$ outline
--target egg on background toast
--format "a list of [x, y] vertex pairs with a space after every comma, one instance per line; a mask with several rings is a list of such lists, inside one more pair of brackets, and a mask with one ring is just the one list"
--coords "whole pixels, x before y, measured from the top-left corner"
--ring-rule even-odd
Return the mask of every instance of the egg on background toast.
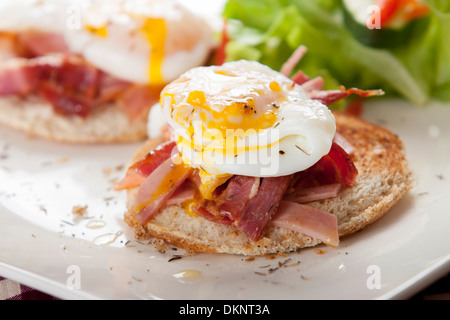
[[4, 64], [0, 70], [0, 84], [8, 84], [0, 93], [0, 122], [31, 134], [55, 140], [77, 142], [105, 142], [138, 140], [146, 137], [146, 117], [149, 110], [159, 99], [159, 93], [164, 86], [192, 67], [207, 64], [215, 46], [212, 29], [209, 24], [176, 1], [170, 0], [87, 0], [83, 1], [61, 0], [4, 0], [0, 5], [0, 56]]

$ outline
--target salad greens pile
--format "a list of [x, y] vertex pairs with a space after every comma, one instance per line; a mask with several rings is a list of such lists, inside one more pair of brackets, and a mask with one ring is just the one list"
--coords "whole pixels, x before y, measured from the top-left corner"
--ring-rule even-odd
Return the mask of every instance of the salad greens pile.
[[326, 85], [325, 89], [336, 89], [341, 85], [363, 89], [382, 89], [389, 95], [402, 96], [417, 105], [423, 105], [431, 99], [450, 101], [450, 0], [423, 0], [431, 8], [427, 15], [415, 21], [408, 31], [410, 37], [397, 46], [384, 48], [370, 46], [359, 41], [345, 23], [343, 1], [336, 0], [228, 0], [222, 15], [227, 21], [228, 35], [230, 39], [226, 47], [226, 61], [242, 59], [255, 60], [267, 65], [278, 71], [282, 65], [299, 45], [305, 45], [309, 50], [297, 66], [310, 77], [323, 76]]

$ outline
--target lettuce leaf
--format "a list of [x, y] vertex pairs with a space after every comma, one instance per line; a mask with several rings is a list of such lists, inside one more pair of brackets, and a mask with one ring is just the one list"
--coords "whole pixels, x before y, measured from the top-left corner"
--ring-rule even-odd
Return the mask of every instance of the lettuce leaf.
[[[436, 59], [436, 65], [435, 86], [434, 86], [436, 97], [446, 101], [450, 101], [450, 1], [438, 0], [431, 0], [426, 2], [431, 7], [433, 14], [431, 18], [433, 22], [431, 22], [436, 30], [436, 44], [435, 48], [436, 50], [431, 59]], [[425, 43], [421, 44], [425, 46]]]
[[431, 8], [431, 13], [413, 26], [411, 40], [404, 45], [391, 49], [381, 49], [370, 47], [359, 42], [348, 29], [343, 20], [342, 2], [338, 0], [227, 0], [223, 15], [228, 21], [231, 40], [227, 47], [227, 60], [247, 59], [260, 61], [276, 70], [280, 69], [283, 63], [299, 45], [305, 45], [309, 51], [297, 67], [312, 77], [319, 75], [325, 77], [326, 89], [337, 88], [340, 84], [350, 87], [358, 87], [362, 89], [382, 89], [389, 95], [401, 96], [418, 105], [424, 105], [431, 97], [450, 102], [450, 2], [442, 0], [427, 0], [428, 4]]

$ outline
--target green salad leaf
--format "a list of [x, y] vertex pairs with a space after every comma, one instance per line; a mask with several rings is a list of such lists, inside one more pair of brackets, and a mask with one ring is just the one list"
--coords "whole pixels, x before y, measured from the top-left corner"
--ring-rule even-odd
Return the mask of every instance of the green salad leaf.
[[305, 45], [309, 50], [296, 68], [302, 70], [311, 77], [320, 76], [325, 78], [326, 89], [334, 89], [342, 85], [349, 87], [358, 87], [362, 89], [382, 89], [389, 95], [402, 96], [417, 105], [422, 105], [433, 98], [450, 101], [450, 0], [425, 0], [431, 9], [427, 16], [417, 20], [408, 31], [410, 35], [407, 42], [393, 48], [375, 48], [359, 42], [344, 22], [343, 3], [339, 0], [228, 0], [222, 15], [228, 20], [228, 31], [231, 39], [226, 48], [227, 61], [241, 59], [256, 60], [278, 71], [282, 65], [299, 45]]

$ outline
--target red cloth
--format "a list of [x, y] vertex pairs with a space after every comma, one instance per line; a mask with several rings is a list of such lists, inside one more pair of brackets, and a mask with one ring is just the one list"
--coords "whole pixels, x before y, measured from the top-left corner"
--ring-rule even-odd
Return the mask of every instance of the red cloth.
[[0, 277], [0, 300], [60, 300], [52, 296], [29, 287], [11, 280]]

